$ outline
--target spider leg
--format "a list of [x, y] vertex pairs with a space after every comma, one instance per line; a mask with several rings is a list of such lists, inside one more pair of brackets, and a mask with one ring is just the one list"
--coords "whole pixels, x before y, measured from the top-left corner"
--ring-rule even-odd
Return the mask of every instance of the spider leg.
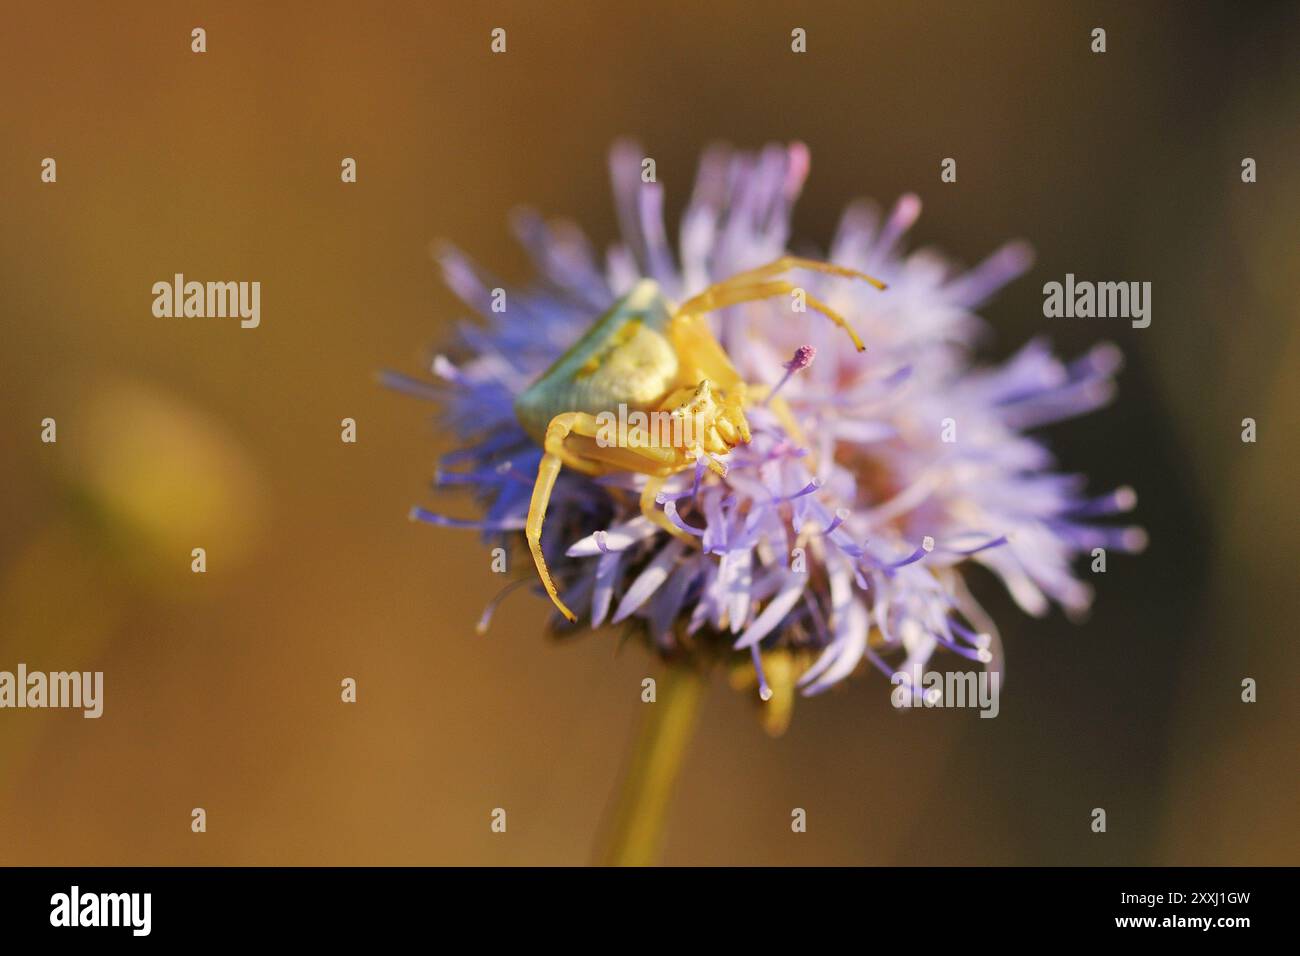
[[[604, 462], [621, 470], [634, 470], [647, 474], [648, 478], [641, 492], [639, 503], [642, 515], [666, 532], [683, 540], [694, 542], [695, 538], [672, 522], [665, 512], [657, 507], [657, 497], [669, 476], [694, 467], [694, 461], [684, 449], [673, 449], [624, 446], [590, 448], [585, 452], [591, 459]], [[707, 467], [716, 473], [725, 475], [725, 469], [711, 457], [706, 457]], [[640, 464], [633, 459], [632, 455], [645, 456]]]
[[561, 469], [561, 460], [558, 455], [547, 452], [541, 460], [531, 499], [525, 531], [528, 544], [539, 576], [548, 595], [556, 607], [570, 621], [576, 621], [576, 616], [561, 600], [549, 573], [541, 547], [541, 530], [553, 487]]
[[541, 534], [544, 520], [554, 485], [563, 465], [567, 464], [588, 474], [599, 474], [603, 471], [598, 465], [586, 462], [565, 448], [564, 442], [572, 433], [596, 435], [597, 424], [593, 416], [583, 413], [570, 412], [557, 415], [548, 424], [544, 444], [544, 454], [539, 464], [525, 527], [525, 535], [539, 576], [548, 595], [558, 610], [570, 621], [576, 621], [576, 616], [561, 600], [547, 567], [541, 546]]
[[772, 387], [765, 384], [749, 385], [749, 396], [757, 404], [765, 404], [781, 425], [798, 443], [807, 447], [807, 443], [803, 429], [798, 423], [791, 410], [789, 405], [781, 395], [771, 396]]
[[740, 272], [723, 281], [717, 285], [748, 284], [754, 281], [797, 269], [819, 272], [846, 278], [853, 278], [866, 281], [878, 289], [883, 291], [886, 287], [883, 282], [867, 274], [845, 267], [826, 262], [800, 257], [785, 255], [763, 266]]
[[708, 379], [729, 395], [735, 394], [743, 398], [745, 384], [703, 318], [706, 309], [691, 313], [679, 308], [670, 321], [668, 331], [682, 366], [679, 381], [683, 388], [694, 388], [701, 380]]
[[[678, 311], [678, 317], [692, 316], [744, 303], [791, 293], [798, 287], [788, 280], [757, 281], [735, 285], [729, 280], [701, 293], [681, 305]], [[808, 306], [827, 317], [849, 335], [858, 351], [864, 351], [866, 347], [844, 317], [824, 303], [805, 292], [805, 300]]]
[[666, 481], [666, 476], [650, 476], [642, 491], [640, 498], [640, 508], [643, 516], [660, 528], [675, 536], [688, 541], [694, 541], [693, 536], [675, 525], [663, 510], [657, 509], [657, 496], [663, 488]]
[[[525, 527], [525, 535], [537, 572], [548, 595], [558, 610], [570, 621], [576, 621], [576, 616], [562, 601], [547, 566], [541, 546], [541, 535], [545, 516], [554, 486], [562, 467], [567, 465], [590, 475], [600, 475], [612, 469], [631, 471], [651, 476], [641, 497], [641, 507], [644, 514], [659, 526], [673, 535], [690, 539], [690, 535], [674, 525], [663, 512], [655, 508], [655, 499], [666, 477], [694, 465], [686, 450], [650, 444], [646, 435], [640, 436], [644, 441], [622, 445], [603, 445], [598, 439], [601, 428], [594, 415], [578, 412], [568, 412], [555, 415], [548, 425], [544, 442], [544, 454], [539, 464]], [[566, 446], [570, 439], [576, 440], [577, 448]], [[721, 467], [710, 459], [710, 466], [716, 469]]]

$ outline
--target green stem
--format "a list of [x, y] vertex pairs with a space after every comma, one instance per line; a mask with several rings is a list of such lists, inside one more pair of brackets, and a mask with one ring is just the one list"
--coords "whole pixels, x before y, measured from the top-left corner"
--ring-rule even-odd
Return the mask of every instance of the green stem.
[[642, 720], [629, 766], [610, 816], [611, 822], [597, 857], [597, 863], [614, 866], [648, 866], [657, 862], [674, 786], [693, 732], [699, 707], [707, 682], [704, 674], [688, 665], [671, 665], [657, 681], [655, 702], [642, 704], [647, 710]]

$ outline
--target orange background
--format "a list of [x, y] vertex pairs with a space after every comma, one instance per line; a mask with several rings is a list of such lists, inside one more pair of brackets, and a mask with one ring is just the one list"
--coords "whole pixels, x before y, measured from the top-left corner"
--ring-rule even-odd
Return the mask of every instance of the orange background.
[[[585, 863], [640, 709], [639, 681], [659, 666], [606, 632], [558, 645], [541, 636], [542, 599], [512, 596], [484, 638], [472, 626], [500, 583], [473, 534], [407, 523], [449, 438], [429, 425], [430, 408], [377, 386], [377, 369], [415, 372], [464, 309], [438, 281], [427, 244], [445, 236], [513, 280], [528, 276], [505, 219], [520, 202], [576, 219], [602, 248], [616, 236], [604, 162], [616, 135], [640, 136], [678, 215], [705, 143], [803, 139], [814, 159], [795, 234], [824, 244], [845, 201], [917, 190], [927, 205], [914, 237], [970, 263], [1016, 235], [1036, 245], [1037, 267], [986, 308], [998, 355], [1045, 331], [1067, 355], [1114, 337], [1130, 359], [1114, 407], [1048, 433], [1066, 468], [1089, 471], [1099, 489], [1132, 482], [1153, 546], [1139, 559], [1113, 556], [1089, 622], [1028, 621], [986, 580], [979, 585], [1003, 631], [1009, 666], [998, 720], [961, 712], [895, 713], [876, 673], [799, 707], [784, 739], [763, 736], [748, 699], [715, 680], [672, 813], [665, 859], [671, 863], [1297, 863], [1296, 772], [1297, 360], [1297, 23], [1295, 9], [1161, 4], [494, 3], [13, 3], [0, 30], [0, 390], [0, 669], [104, 670], [105, 717], [57, 711], [0, 711], [0, 862], [80, 864]], [[1064, 275], [1153, 282], [1153, 325], [1043, 319], [1040, 287]], [[152, 318], [150, 285], [178, 271], [195, 280], [261, 280], [263, 324]], [[190, 548], [207, 547], [209, 573], [189, 573]], [[943, 156], [958, 158], [959, 183], [939, 184]], [[338, 702], [342, 677], [358, 678], [359, 703]], [[339, 183], [341, 157], [358, 159], [359, 183]], [[492, 27], [508, 29], [508, 54], [488, 53]], [[359, 444], [341, 444], [337, 422], [357, 418]], [[1260, 681], [1258, 704], [1239, 703], [1241, 678]], [[1089, 53], [1089, 30], [1107, 27], [1108, 53]], [[1241, 157], [1258, 159], [1259, 183], [1240, 183]], [[1239, 442], [1241, 418], [1259, 420], [1258, 444]], [[808, 54], [788, 52], [792, 27], [808, 30]], [[58, 184], [38, 181], [43, 157], [58, 159]], [[58, 419], [58, 444], [38, 441], [43, 417]], [[793, 806], [808, 809], [808, 833], [789, 832]], [[1094, 806], [1108, 809], [1109, 833], [1089, 832]], [[489, 813], [508, 809], [508, 834], [489, 833]], [[190, 53], [192, 27], [207, 28], [208, 53]], [[208, 833], [189, 832], [194, 806], [207, 808]]]

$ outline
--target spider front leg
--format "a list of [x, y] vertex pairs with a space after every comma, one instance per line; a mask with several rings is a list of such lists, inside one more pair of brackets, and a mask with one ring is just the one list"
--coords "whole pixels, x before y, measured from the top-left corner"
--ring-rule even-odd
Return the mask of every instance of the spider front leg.
[[[701, 314], [731, 306], [792, 293], [799, 287], [787, 280], [761, 281], [745, 285], [731, 286], [729, 280], [690, 299], [679, 308], [678, 316]], [[808, 306], [827, 317], [849, 335], [857, 351], [865, 351], [865, 345], [844, 317], [824, 303], [805, 292], [805, 300]]]
[[886, 290], [886, 285], [874, 277], [850, 268], [816, 260], [787, 255], [779, 258], [768, 264], [735, 274], [717, 285], [744, 284], [797, 269], [802, 269], [847, 278], [853, 278], [866, 281], [881, 291]]
[[690, 534], [674, 524], [664, 511], [659, 509], [657, 505], [657, 496], [664, 488], [667, 476], [655, 475], [648, 478], [640, 496], [639, 503], [642, 516], [649, 520], [658, 527], [674, 536], [687, 541], [695, 540]]
[[[845, 267], [791, 256], [784, 256], [767, 265], [739, 273], [710, 287], [681, 304], [674, 318], [685, 318], [740, 304], [792, 293], [799, 287], [787, 279], [771, 278], [794, 269], [804, 269], [847, 278], [863, 279], [882, 291], [886, 286], [875, 278]], [[827, 317], [848, 334], [858, 351], [865, 351], [865, 345], [844, 317], [823, 302], [805, 292], [805, 300], [808, 306]]]
[[[544, 454], [539, 464], [525, 527], [525, 535], [539, 576], [548, 595], [558, 610], [572, 623], [577, 617], [562, 601], [548, 569], [541, 546], [541, 535], [545, 516], [554, 486], [563, 466], [567, 465], [590, 475], [599, 475], [614, 469], [647, 474], [651, 477], [641, 501], [642, 512], [658, 525], [676, 536], [690, 538], [655, 507], [655, 499], [664, 478], [693, 465], [681, 450], [654, 446], [640, 442], [610, 445], [601, 444], [601, 425], [595, 416], [587, 413], [570, 412], [557, 415], [548, 424], [544, 441]], [[575, 448], [565, 443], [574, 440]]]
[[[571, 622], [576, 621], [576, 615], [561, 601], [545, 561], [541, 546], [541, 534], [545, 515], [555, 482], [566, 460], [573, 460], [564, 447], [564, 440], [575, 430], [590, 425], [591, 433], [595, 434], [595, 418], [579, 413], [564, 413], [554, 417], [549, 424], [545, 435], [544, 448], [532, 494], [525, 529], [525, 535], [537, 571], [547, 593], [558, 610]], [[592, 474], [599, 473], [594, 470], [582, 469]]]

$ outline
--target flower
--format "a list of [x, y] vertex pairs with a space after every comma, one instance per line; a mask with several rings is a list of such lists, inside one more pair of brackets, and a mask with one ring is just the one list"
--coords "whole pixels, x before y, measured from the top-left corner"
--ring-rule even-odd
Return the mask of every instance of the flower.
[[[999, 367], [975, 366], [972, 349], [986, 326], [973, 310], [1028, 267], [1032, 256], [1024, 244], [1008, 244], [966, 272], [931, 251], [903, 252], [900, 241], [921, 212], [919, 198], [908, 194], [883, 219], [869, 202], [847, 208], [827, 260], [880, 277], [889, 285], [885, 294], [844, 278], [801, 273], [801, 287], [848, 318], [868, 347], [856, 353], [831, 322], [777, 299], [734, 307], [712, 317], [719, 341], [745, 380], [777, 389], [788, 414], [767, 399], [746, 408], [753, 439], [730, 453], [725, 478], [699, 467], [672, 477], [657, 500], [690, 541], [671, 536], [641, 515], [636, 502], [645, 476], [621, 471], [593, 478], [565, 469], [556, 485], [546, 521], [544, 552], [568, 604], [591, 627], [631, 621], [661, 654], [744, 654], [752, 664], [762, 699], [793, 684], [810, 696], [843, 680], [865, 661], [921, 694], [915, 676], [940, 649], [1000, 669], [997, 628], [964, 587], [964, 568], [975, 563], [990, 569], [1029, 615], [1043, 616], [1054, 602], [1075, 616], [1089, 608], [1093, 591], [1071, 571], [1076, 559], [1098, 548], [1136, 553], [1146, 542], [1142, 530], [1094, 521], [1135, 507], [1131, 488], [1089, 498], [1081, 476], [1056, 473], [1048, 449], [1028, 431], [1096, 409], [1110, 401], [1121, 356], [1108, 344], [1066, 364], [1037, 339]], [[641, 277], [653, 278], [675, 301], [788, 252], [791, 209], [810, 167], [805, 146], [769, 146], [756, 156], [716, 147], [706, 153], [681, 226], [678, 261], [666, 239], [661, 185], [641, 182], [639, 149], [620, 142], [610, 160], [623, 242], [609, 250], [603, 269], [578, 228], [521, 211], [513, 229], [536, 263], [540, 281], [507, 295], [508, 310], [493, 310], [501, 284], [449, 246], [439, 256], [447, 283], [485, 322], [461, 325], [453, 348], [433, 361], [434, 385], [390, 375], [392, 385], [435, 399], [464, 446], [443, 459], [439, 486], [470, 485], [483, 506], [481, 519], [460, 522], [417, 507], [412, 516], [437, 525], [477, 527], [491, 543], [522, 536], [540, 452], [515, 419], [511, 401]]]

